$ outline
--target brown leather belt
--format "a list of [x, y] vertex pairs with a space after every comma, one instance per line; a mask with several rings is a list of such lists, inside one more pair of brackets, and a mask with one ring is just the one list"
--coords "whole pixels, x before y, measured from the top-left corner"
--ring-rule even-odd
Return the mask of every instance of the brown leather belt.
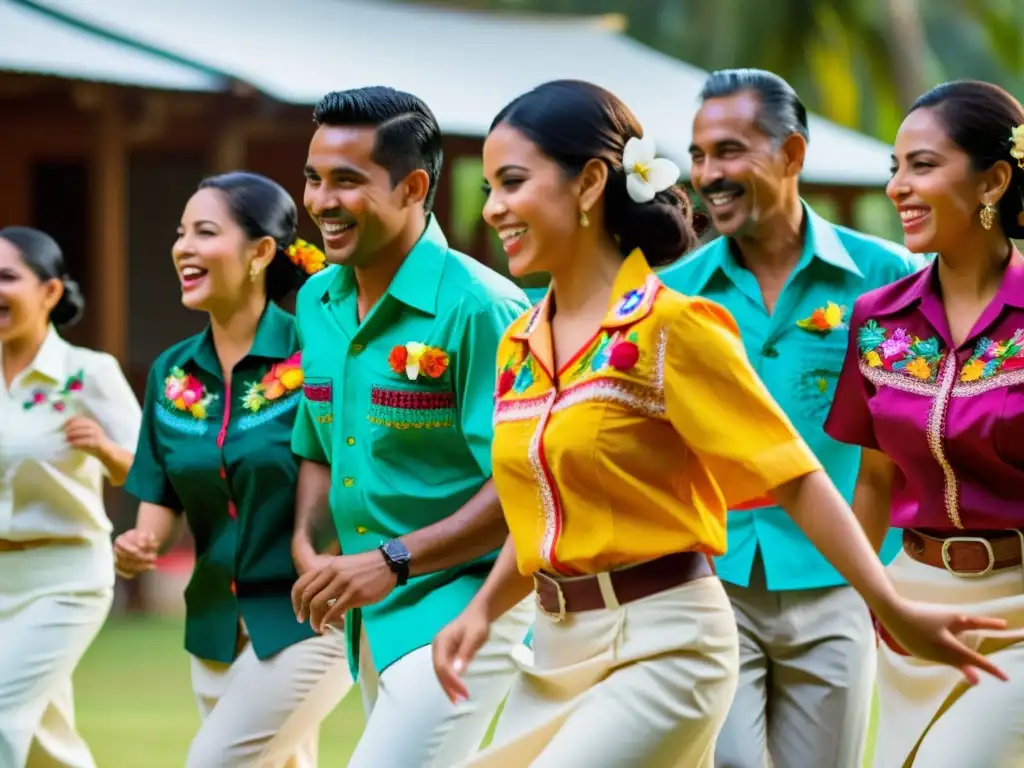
[[[695, 552], [683, 552], [669, 555], [631, 567], [609, 572], [608, 577], [618, 603], [624, 605], [713, 574], [714, 570], [707, 555]], [[556, 621], [560, 621], [567, 614], [606, 608], [607, 606], [597, 575], [569, 578], [553, 577], [545, 573], [537, 573], [534, 578], [540, 610]]]
[[903, 533], [903, 549], [909, 557], [920, 563], [946, 570], [955, 575], [963, 577], [982, 577], [993, 571], [1020, 566], [1022, 562], [1022, 547], [1024, 543], [1017, 531], [965, 532], [947, 537], [930, 535], [916, 530], [906, 529]]
[[44, 538], [31, 540], [15, 541], [0, 539], [0, 552], [8, 552], [32, 550], [50, 546], [64, 546], [81, 543], [79, 539], [55, 538]]

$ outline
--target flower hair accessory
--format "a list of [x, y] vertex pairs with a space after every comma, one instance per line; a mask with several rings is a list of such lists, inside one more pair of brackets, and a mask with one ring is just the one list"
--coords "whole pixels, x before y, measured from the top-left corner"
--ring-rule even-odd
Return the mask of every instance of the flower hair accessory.
[[317, 247], [302, 239], [296, 239], [296, 241], [286, 249], [285, 253], [295, 266], [308, 275], [312, 275], [326, 267], [326, 258], [324, 253]]
[[1024, 170], [1024, 123], [1013, 128], [1010, 139], [1011, 144], [1010, 155], [1016, 160], [1019, 167]]
[[654, 138], [645, 137], [641, 138], [631, 137], [625, 144], [623, 155], [623, 170], [627, 173], [626, 181], [627, 191], [633, 202], [644, 203], [652, 201], [657, 193], [676, 185], [680, 175], [680, 168], [668, 159], [656, 157]]

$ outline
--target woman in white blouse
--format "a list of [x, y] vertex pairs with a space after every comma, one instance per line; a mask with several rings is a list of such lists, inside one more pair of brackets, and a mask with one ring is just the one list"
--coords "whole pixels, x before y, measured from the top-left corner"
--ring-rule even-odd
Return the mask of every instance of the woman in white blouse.
[[113, 356], [70, 345], [55, 329], [76, 322], [85, 307], [78, 285], [67, 276], [60, 247], [46, 233], [23, 227], [0, 228], [0, 562], [0, 767], [26, 767], [30, 752], [48, 765], [95, 768], [90, 751], [74, 728], [71, 674], [103, 623], [112, 603], [114, 575], [110, 522], [103, 506], [103, 480], [122, 484], [131, 465], [140, 424], [140, 405]]

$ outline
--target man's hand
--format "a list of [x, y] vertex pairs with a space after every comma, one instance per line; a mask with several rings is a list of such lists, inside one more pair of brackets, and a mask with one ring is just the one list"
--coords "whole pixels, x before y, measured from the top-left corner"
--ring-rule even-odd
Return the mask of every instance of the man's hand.
[[330, 624], [339, 622], [348, 610], [362, 607], [379, 602], [388, 596], [397, 584], [397, 576], [389, 567], [379, 550], [355, 555], [344, 555], [331, 558], [323, 567], [305, 572], [295, 584], [292, 591], [293, 608], [298, 621], [303, 622], [308, 618], [314, 631], [322, 634]]

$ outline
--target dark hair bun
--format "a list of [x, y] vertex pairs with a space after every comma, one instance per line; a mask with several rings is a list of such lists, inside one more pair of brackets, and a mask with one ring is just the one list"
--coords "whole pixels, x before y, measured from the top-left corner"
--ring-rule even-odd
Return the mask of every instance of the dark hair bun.
[[620, 249], [625, 255], [637, 248], [641, 249], [651, 267], [664, 266], [677, 260], [693, 247], [697, 239], [692, 223], [692, 212], [689, 198], [681, 187], [675, 186], [658, 193], [651, 202], [641, 203], [635, 202], [628, 194], [625, 176], [620, 170], [610, 175], [606, 189], [605, 217], [608, 230], [618, 238]]
[[84, 314], [85, 300], [79, 285], [67, 274], [62, 251], [58, 243], [49, 235], [42, 231], [26, 227], [11, 226], [0, 229], [0, 238], [7, 240], [17, 248], [25, 264], [42, 281], [59, 280], [63, 283], [64, 291], [62, 297], [50, 313], [50, 321], [57, 326], [71, 326], [78, 322]]
[[79, 322], [84, 314], [85, 302], [81, 289], [76, 281], [66, 275], [62, 278], [63, 288], [63, 295], [51, 312], [50, 318], [53, 323], [60, 327], [70, 327]]

